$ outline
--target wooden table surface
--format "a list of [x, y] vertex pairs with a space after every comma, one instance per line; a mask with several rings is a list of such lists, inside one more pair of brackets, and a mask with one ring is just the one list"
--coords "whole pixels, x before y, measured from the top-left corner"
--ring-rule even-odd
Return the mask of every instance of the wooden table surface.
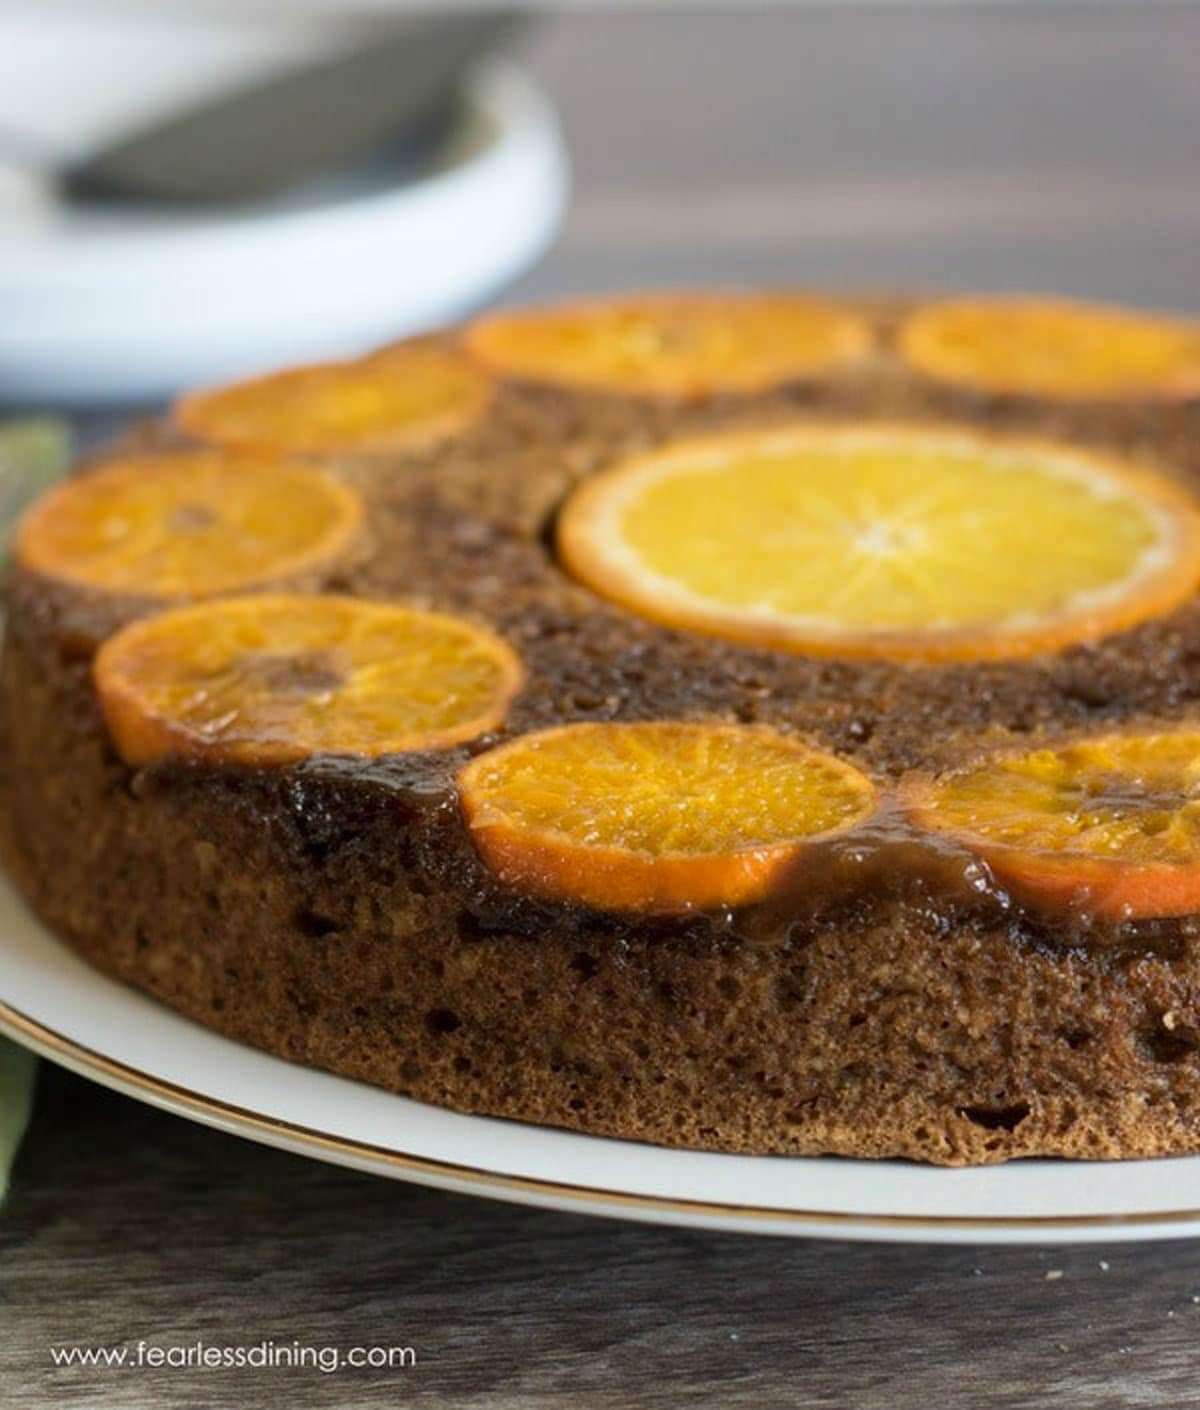
[[[57, 1407], [359, 1406], [486, 1407], [852, 1406], [859, 1410], [947, 1407], [1172, 1407], [1200, 1404], [1200, 1248], [1187, 1243], [1002, 1250], [786, 1242], [616, 1224], [439, 1194], [288, 1157], [150, 1110], [45, 1066], [37, 1111], [0, 1224], [0, 1406], [23, 1410]], [[816, 11], [560, 18], [531, 37], [528, 60], [559, 101], [576, 160], [577, 195], [562, 241], [514, 298], [668, 280], [795, 280], [827, 284], [1040, 286], [1184, 307], [1200, 305], [1200, 185], [1196, 179], [1200, 8], [1144, 4]], [[411, 1347], [416, 1364], [391, 1369], [56, 1367], [52, 1347], [144, 1342], [162, 1346]]]

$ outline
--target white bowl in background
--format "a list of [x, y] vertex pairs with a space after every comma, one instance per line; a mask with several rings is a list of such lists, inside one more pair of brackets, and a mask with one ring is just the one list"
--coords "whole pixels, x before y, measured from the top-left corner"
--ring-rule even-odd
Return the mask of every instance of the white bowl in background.
[[0, 0], [0, 50], [5, 80], [0, 87], [0, 166], [13, 145], [15, 156], [40, 156], [47, 162], [75, 161], [140, 127], [242, 87], [327, 58], [332, 49], [355, 46], [369, 30], [363, 16], [344, 6], [340, 13], [331, 5], [298, 9], [242, 3], [211, 4], [188, 0], [187, 6], [119, 0], [65, 3], [61, 0]]
[[0, 189], [0, 400], [7, 402], [140, 402], [285, 363], [354, 353], [379, 342], [460, 316], [533, 262], [551, 240], [565, 207], [567, 160], [553, 111], [538, 90], [508, 64], [489, 63], [477, 70], [464, 89], [463, 117], [431, 168], [417, 176], [379, 161], [283, 200], [221, 213], [124, 205], [87, 207], [54, 200], [50, 187]]

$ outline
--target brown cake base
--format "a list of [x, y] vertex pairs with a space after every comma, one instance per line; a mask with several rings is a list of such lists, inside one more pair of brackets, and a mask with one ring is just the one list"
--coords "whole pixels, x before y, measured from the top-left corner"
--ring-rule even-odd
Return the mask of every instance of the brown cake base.
[[8, 863], [40, 916], [95, 965], [212, 1028], [282, 1056], [448, 1107], [664, 1144], [736, 1151], [904, 1157], [947, 1164], [992, 1162], [1022, 1155], [1143, 1156], [1196, 1151], [1200, 1089], [1192, 1015], [1200, 982], [1195, 939], [1179, 932], [1093, 949], [1067, 949], [919, 896], [877, 895], [798, 918], [762, 914], [754, 926], [726, 918], [633, 925], [574, 914], [530, 911], [517, 926], [491, 928], [439, 883], [434, 852], [450, 867], [457, 821], [440, 796], [321, 771], [274, 775], [177, 769], [130, 779], [85, 716], [80, 675], [48, 679], [17, 645], [9, 645], [4, 694], [23, 703], [16, 752], [57, 762], [57, 768], [10, 772]]
[[[812, 870], [767, 907], [670, 919], [624, 918], [510, 894], [488, 875], [465, 834], [452, 783], [467, 749], [367, 762], [329, 759], [265, 771], [178, 764], [132, 771], [110, 749], [88, 673], [95, 642], [148, 605], [95, 599], [17, 571], [12, 577], [0, 699], [7, 864], [40, 917], [91, 962], [209, 1027], [282, 1056], [451, 1108], [672, 1145], [747, 1152], [826, 1153], [965, 1164], [1039, 1154], [1103, 1159], [1200, 1151], [1200, 927], [1193, 918], [1096, 930], [1069, 916], [1021, 915], [1000, 894], [972, 887], [966, 859], [885, 827]], [[508, 722], [509, 734], [576, 719], [711, 718], [764, 722], [834, 749], [885, 785], [911, 769], [938, 767], [986, 744], [1054, 739], [1082, 729], [1190, 718], [1200, 697], [1200, 608], [1195, 604], [1109, 641], [1024, 662], [931, 667], [807, 660], [661, 629], [596, 600], [564, 578], [547, 547], [554, 510], [572, 485], [623, 447], [652, 443], [675, 431], [797, 415], [927, 417], [1032, 430], [1142, 454], [1197, 484], [1200, 415], [1185, 408], [1073, 411], [956, 399], [887, 368], [749, 401], [677, 410], [507, 387], [488, 422], [463, 440], [392, 463], [335, 466], [367, 496], [371, 537], [367, 551], [312, 586], [430, 604], [489, 622], [521, 653], [530, 679]]]

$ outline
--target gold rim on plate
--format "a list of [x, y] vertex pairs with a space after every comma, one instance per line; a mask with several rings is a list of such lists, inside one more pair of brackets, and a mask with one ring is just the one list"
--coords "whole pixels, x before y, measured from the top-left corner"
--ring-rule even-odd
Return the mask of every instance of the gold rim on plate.
[[837, 1229], [1013, 1230], [1113, 1229], [1200, 1223], [1200, 1209], [1118, 1214], [1007, 1216], [871, 1214], [831, 1211], [806, 1211], [645, 1195], [497, 1173], [471, 1166], [403, 1153], [372, 1144], [335, 1137], [296, 1123], [274, 1119], [160, 1079], [92, 1050], [0, 1001], [0, 1031], [44, 1056], [113, 1089], [137, 1096], [149, 1104], [259, 1142], [348, 1166], [367, 1160], [433, 1183], [475, 1186], [479, 1195], [525, 1203], [551, 1200], [566, 1204], [610, 1206], [599, 1211], [582, 1207], [581, 1212], [619, 1215], [623, 1212], [734, 1219], [753, 1226], [777, 1223], [824, 1226], [833, 1237]]

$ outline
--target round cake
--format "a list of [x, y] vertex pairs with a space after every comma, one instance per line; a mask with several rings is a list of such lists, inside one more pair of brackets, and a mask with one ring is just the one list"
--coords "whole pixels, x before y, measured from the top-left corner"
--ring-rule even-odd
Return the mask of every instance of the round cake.
[[492, 315], [349, 362], [301, 368], [183, 397], [166, 418], [84, 464], [29, 509], [13, 542], [0, 696], [6, 864], [39, 916], [90, 962], [215, 1030], [287, 1058], [454, 1109], [700, 1149], [985, 1163], [1021, 1156], [1124, 1158], [1200, 1151], [1200, 327], [1181, 319], [1046, 298], [833, 298], [773, 291], [647, 294]]

